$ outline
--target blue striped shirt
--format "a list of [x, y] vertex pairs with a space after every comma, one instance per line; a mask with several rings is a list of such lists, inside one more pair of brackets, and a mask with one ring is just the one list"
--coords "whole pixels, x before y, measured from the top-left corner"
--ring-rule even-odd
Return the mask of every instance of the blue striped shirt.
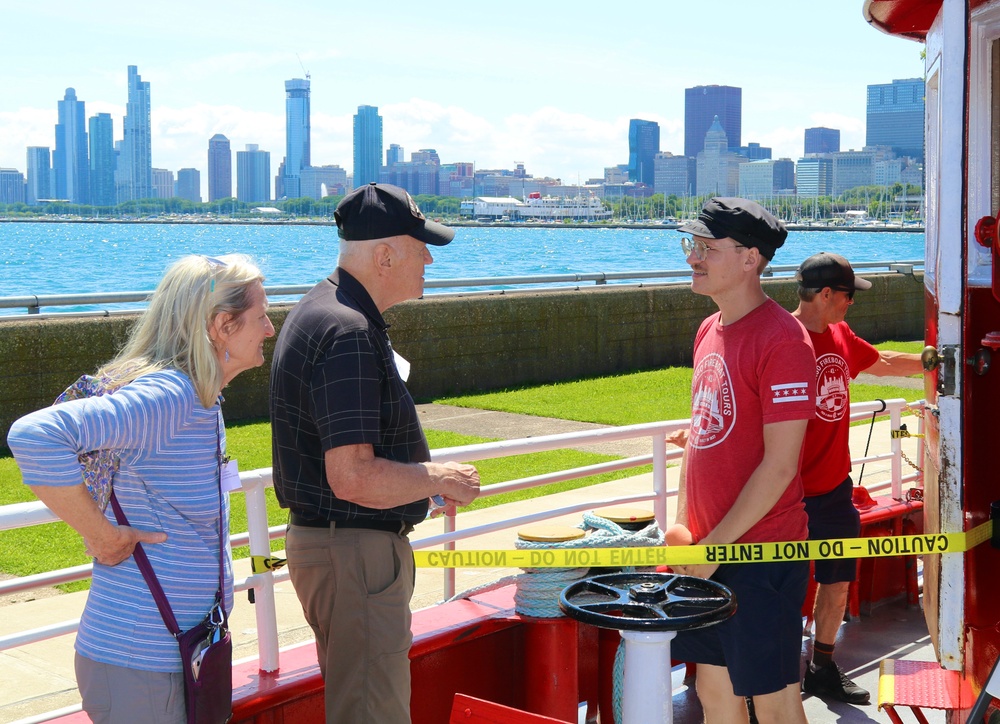
[[[182, 631], [194, 626], [209, 612], [218, 586], [219, 536], [219, 448], [226, 450], [220, 405], [204, 409], [188, 376], [173, 369], [147, 374], [110, 395], [71, 401], [31, 413], [13, 424], [7, 439], [27, 485], [69, 486], [82, 484], [78, 453], [108, 448], [120, 454], [120, 468], [114, 479], [114, 491], [132, 527], [167, 533], [165, 543], [143, 545]], [[78, 632], [76, 649], [81, 655], [98, 662], [148, 671], [175, 672], [182, 670], [177, 643], [169, 633], [133, 557], [113, 567], [95, 563], [92, 586]], [[225, 610], [232, 609], [232, 566], [228, 538], [225, 534]], [[223, 499], [223, 531], [229, 532], [229, 495]], [[110, 505], [105, 514], [114, 522]]]

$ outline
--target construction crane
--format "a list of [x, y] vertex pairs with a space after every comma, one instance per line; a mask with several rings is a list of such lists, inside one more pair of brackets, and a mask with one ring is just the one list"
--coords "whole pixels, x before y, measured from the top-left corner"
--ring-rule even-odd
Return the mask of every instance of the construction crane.
[[306, 80], [311, 80], [310, 72], [307, 70], [302, 62], [300, 57], [298, 53], [295, 54], [305, 75]]

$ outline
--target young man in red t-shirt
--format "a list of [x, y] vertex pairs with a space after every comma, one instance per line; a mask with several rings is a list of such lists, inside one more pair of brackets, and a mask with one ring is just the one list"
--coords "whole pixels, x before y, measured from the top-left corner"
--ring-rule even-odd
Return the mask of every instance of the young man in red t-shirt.
[[[798, 465], [807, 421], [816, 413], [812, 393], [815, 359], [806, 332], [794, 318], [764, 293], [759, 276], [788, 235], [783, 225], [758, 204], [743, 199], [712, 198], [697, 219], [680, 228], [694, 235], [682, 242], [692, 269], [692, 291], [711, 297], [720, 310], [703, 322], [695, 340], [692, 415], [679, 498], [677, 522], [689, 529], [694, 543], [704, 544], [804, 540], [808, 532]], [[698, 663], [697, 690], [708, 724], [747, 721], [746, 697], [752, 697], [758, 719], [764, 724], [775, 722], [806, 724], [800, 693], [801, 612], [808, 576], [808, 561], [675, 566], [674, 572], [717, 580], [733, 589], [739, 607], [731, 619], [710, 628], [680, 632], [674, 642], [675, 658]]]
[[[816, 355], [815, 399], [816, 417], [807, 424], [801, 472], [809, 524], [809, 539], [856, 538], [860, 533], [859, 515], [852, 502], [851, 457], [849, 447], [849, 383], [862, 372], [878, 375], [909, 376], [923, 372], [919, 355], [878, 350], [855, 334], [844, 320], [856, 291], [871, 289], [871, 282], [856, 277], [850, 263], [840, 255], [823, 252], [807, 258], [797, 271], [799, 306], [793, 313], [809, 333]], [[854, 704], [867, 704], [871, 695], [844, 674], [832, 659], [838, 629], [843, 619], [850, 583], [856, 576], [856, 561], [850, 560], [815, 561], [815, 576], [818, 586], [814, 612], [815, 630], [812, 661], [806, 669], [802, 687], [805, 692]]]

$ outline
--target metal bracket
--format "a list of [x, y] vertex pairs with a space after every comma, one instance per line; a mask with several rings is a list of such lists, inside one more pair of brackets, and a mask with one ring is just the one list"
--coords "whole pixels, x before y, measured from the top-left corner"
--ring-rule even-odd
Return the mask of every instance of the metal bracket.
[[937, 350], [939, 355], [938, 362], [938, 378], [937, 389], [939, 396], [954, 396], [956, 391], [957, 379], [957, 357], [959, 349], [958, 345], [944, 345]]

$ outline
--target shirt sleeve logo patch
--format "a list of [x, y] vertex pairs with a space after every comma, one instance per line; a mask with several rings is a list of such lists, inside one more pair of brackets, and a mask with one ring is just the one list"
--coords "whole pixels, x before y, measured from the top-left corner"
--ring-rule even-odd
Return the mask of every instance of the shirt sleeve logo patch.
[[772, 396], [772, 403], [776, 404], [809, 400], [810, 399], [809, 390], [811, 386], [808, 382], [794, 382], [771, 386]]

